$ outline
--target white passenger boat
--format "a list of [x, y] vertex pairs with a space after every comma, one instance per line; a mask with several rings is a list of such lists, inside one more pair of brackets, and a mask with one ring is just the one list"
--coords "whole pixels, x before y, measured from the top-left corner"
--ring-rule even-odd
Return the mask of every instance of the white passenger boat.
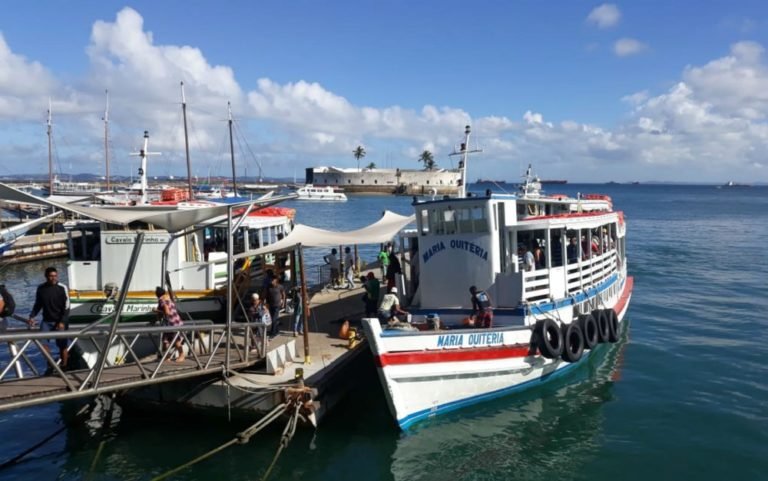
[[[541, 191], [529, 169], [519, 194], [469, 196], [462, 181], [459, 197], [413, 203], [418, 229], [401, 233], [401, 243], [410, 254], [411, 282], [404, 288], [411, 301], [412, 324], [381, 325], [377, 319], [363, 319], [363, 326], [369, 341], [391, 413], [403, 430], [425, 418], [538, 385], [570, 370], [598, 351], [602, 343], [616, 342], [621, 334], [634, 280], [627, 275], [626, 246], [626, 225], [622, 212], [614, 210], [610, 198], [602, 195], [546, 196]], [[471, 285], [489, 295], [493, 312], [492, 327], [470, 327], [473, 312], [469, 289]], [[467, 126], [465, 142], [457, 154], [463, 156], [459, 164], [465, 181], [470, 130]], [[525, 268], [526, 250], [537, 253], [532, 266]]]
[[329, 186], [321, 187], [316, 187], [310, 184], [308, 184], [296, 190], [296, 194], [298, 195], [297, 200], [322, 201], [347, 201], [347, 196], [342, 192], [336, 191], [333, 187]]

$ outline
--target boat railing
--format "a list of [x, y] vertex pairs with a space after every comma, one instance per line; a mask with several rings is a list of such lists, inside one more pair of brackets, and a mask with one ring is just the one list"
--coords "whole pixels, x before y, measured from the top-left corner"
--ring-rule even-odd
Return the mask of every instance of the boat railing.
[[566, 286], [568, 294], [572, 294], [583, 290], [588, 287], [595, 285], [612, 275], [617, 269], [617, 259], [616, 250], [612, 249], [604, 253], [582, 260], [569, 264], [566, 273]]
[[[117, 391], [177, 378], [196, 376], [205, 373], [221, 372], [223, 368], [232, 368], [252, 364], [265, 356], [266, 340], [264, 325], [260, 323], [232, 322], [230, 330], [226, 324], [215, 324], [210, 321], [196, 321], [180, 326], [161, 326], [150, 323], [119, 323], [110, 342], [111, 323], [94, 326], [85, 331], [75, 326], [66, 331], [45, 332], [31, 329], [8, 329], [0, 333], [0, 410], [8, 408], [2, 388], [13, 390], [14, 383], [32, 378], [49, 376], [54, 384], [61, 386], [61, 393], [48, 395], [48, 401], [68, 399], [85, 395]], [[53, 357], [47, 345], [52, 340], [67, 339], [71, 365], [65, 370]], [[183, 362], [175, 362], [172, 358], [177, 352], [173, 346], [180, 340], [185, 346], [186, 358]], [[12, 400], [13, 407], [40, 403], [28, 398]], [[171, 347], [164, 350], [162, 342], [164, 335]]]

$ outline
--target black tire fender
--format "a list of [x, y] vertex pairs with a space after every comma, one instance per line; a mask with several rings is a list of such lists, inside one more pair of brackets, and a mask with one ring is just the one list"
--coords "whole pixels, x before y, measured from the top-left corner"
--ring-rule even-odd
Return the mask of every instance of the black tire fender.
[[600, 343], [609, 342], [610, 329], [608, 319], [605, 310], [601, 309], [594, 309], [591, 314], [595, 319], [597, 323], [598, 331], [598, 337]]
[[599, 342], [599, 338], [597, 321], [595, 319], [591, 314], [587, 314], [583, 315], [580, 315], [578, 319], [578, 324], [581, 329], [584, 340], [584, 349], [594, 349]]
[[554, 320], [548, 318], [541, 321], [537, 321], [536, 327], [538, 347], [542, 356], [549, 359], [556, 359], [562, 354], [563, 348], [563, 336], [561, 330], [558, 325]]
[[618, 317], [616, 313], [613, 309], [605, 309], [606, 313], [607, 321], [609, 329], [608, 342], [614, 343], [618, 341], [619, 337], [619, 328]]
[[563, 326], [563, 346], [562, 359], [567, 362], [572, 363], [579, 361], [581, 359], [585, 346], [583, 333], [581, 329], [577, 323], [573, 322]]

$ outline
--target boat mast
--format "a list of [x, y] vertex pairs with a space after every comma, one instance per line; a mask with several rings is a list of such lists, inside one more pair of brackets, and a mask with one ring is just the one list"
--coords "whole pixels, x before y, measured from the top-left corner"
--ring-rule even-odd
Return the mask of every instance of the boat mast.
[[49, 182], [49, 196], [53, 196], [54, 192], [53, 172], [52, 151], [52, 127], [51, 114], [52, 116], [51, 107], [51, 100], [49, 96], [49, 104], [47, 122], [48, 151]]
[[461, 155], [461, 159], [459, 162], [459, 168], [461, 175], [459, 181], [458, 197], [461, 198], [466, 197], [467, 171], [467, 167], [468, 157], [470, 153], [477, 153], [482, 152], [482, 149], [469, 150], [469, 141], [471, 130], [469, 124], [465, 128], [465, 139], [460, 148], [460, 152], [455, 152], [449, 155]]
[[141, 157], [141, 165], [138, 171], [140, 187], [140, 200], [141, 204], [147, 204], [147, 198], [148, 185], [147, 180], [147, 160], [149, 155], [160, 155], [160, 153], [152, 152], [148, 152], [148, 144], [149, 136], [148, 131], [144, 131], [144, 142], [143, 149], [141, 149], [139, 153], [130, 154], [135, 156], [137, 155]]
[[181, 84], [182, 106], [184, 133], [185, 147], [186, 159], [188, 183], [188, 191], [189, 199], [192, 200], [193, 198], [193, 190], [192, 181], [191, 166], [189, 150], [188, 133], [187, 125], [186, 106], [185, 94], [184, 89], [184, 84], [182, 80]]
[[231, 104], [232, 103], [228, 102], [228, 121], [229, 129], [230, 151], [231, 155], [232, 171], [233, 191], [235, 196], [237, 196], [237, 188], [236, 177], [235, 162], [233, 142], [233, 122], [231, 108]]
[[108, 127], [109, 119], [108, 121], [109, 105], [109, 97], [108, 90], [105, 90], [106, 97], [106, 101], [105, 112], [103, 119], [104, 123], [104, 140], [106, 172], [106, 189], [107, 191], [111, 190], [110, 177], [110, 163], [108, 141]]

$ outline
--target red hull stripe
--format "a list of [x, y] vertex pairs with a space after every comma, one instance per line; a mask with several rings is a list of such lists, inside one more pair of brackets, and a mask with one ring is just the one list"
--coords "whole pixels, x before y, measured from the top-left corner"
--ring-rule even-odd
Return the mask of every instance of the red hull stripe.
[[523, 346], [507, 346], [487, 348], [467, 349], [451, 349], [427, 351], [417, 351], [386, 353], [377, 358], [376, 362], [379, 367], [383, 367], [389, 365], [412, 364], [490, 360], [508, 358], [524, 357], [528, 355], [529, 347], [525, 345]]
[[621, 295], [613, 309], [617, 314], [621, 313], [628, 301], [633, 289], [633, 276], [628, 276], [625, 283], [624, 289]]

